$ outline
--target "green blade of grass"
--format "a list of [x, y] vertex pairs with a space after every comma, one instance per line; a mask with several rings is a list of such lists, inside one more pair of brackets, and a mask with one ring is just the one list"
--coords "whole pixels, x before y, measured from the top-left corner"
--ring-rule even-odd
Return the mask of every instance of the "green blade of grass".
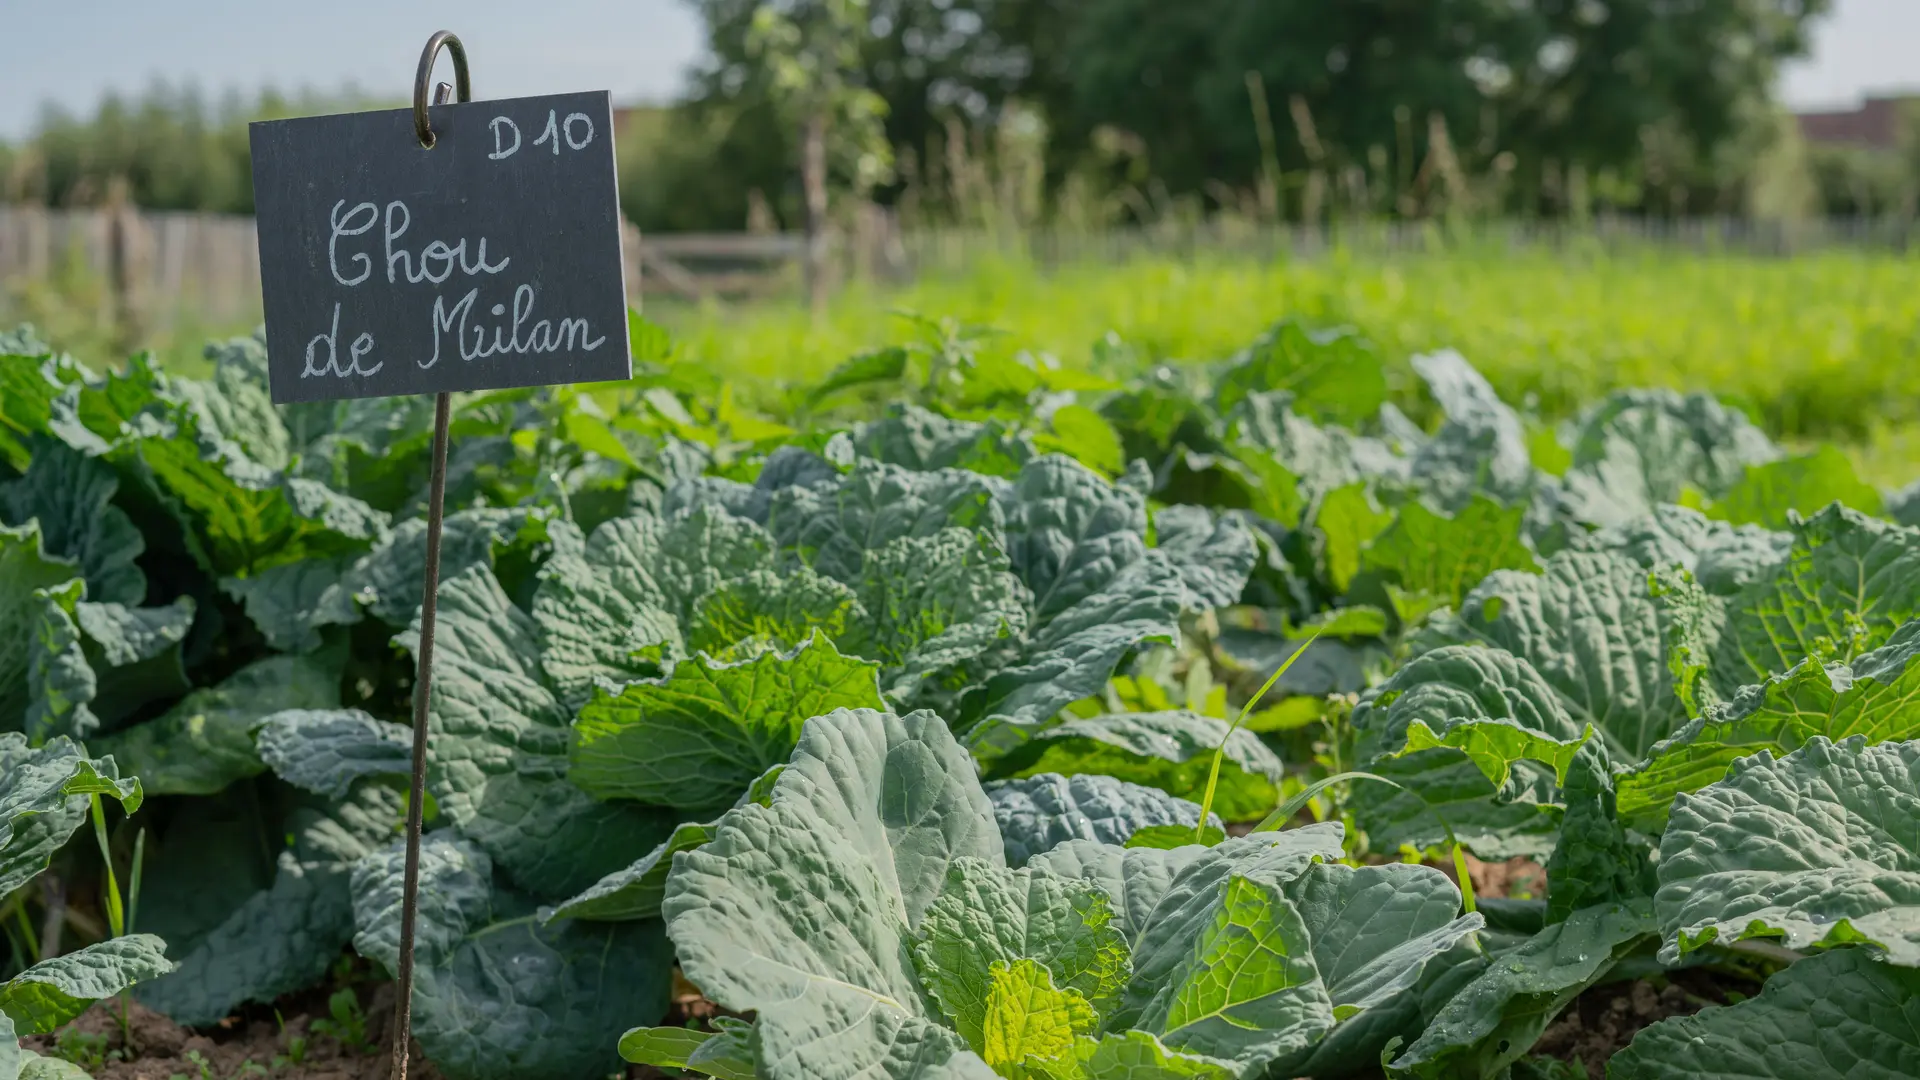
[[112, 935], [117, 938], [126, 934], [124, 910], [111, 855], [102, 803], [98, 794], [89, 795], [93, 827], [102, 860], [104, 878], [104, 902]]
[[1235, 732], [1239, 730], [1246, 718], [1283, 675], [1318, 638], [1320, 632], [1316, 629], [1268, 678], [1258, 691], [1244, 704], [1215, 749], [1195, 831], [1195, 843], [1203, 843], [1207, 823], [1216, 792], [1219, 774], [1223, 763], [1225, 746]]
[[1335, 774], [1309, 784], [1278, 807], [1253, 828], [1253, 832], [1276, 830], [1285, 824], [1322, 791], [1336, 783], [1352, 780], [1372, 780], [1405, 790], [1400, 784], [1387, 778], [1363, 771], [1350, 771]]
[[126, 928], [128, 933], [133, 933], [137, 924], [137, 917], [142, 887], [144, 864], [145, 832], [144, 826], [136, 834], [126, 917]]

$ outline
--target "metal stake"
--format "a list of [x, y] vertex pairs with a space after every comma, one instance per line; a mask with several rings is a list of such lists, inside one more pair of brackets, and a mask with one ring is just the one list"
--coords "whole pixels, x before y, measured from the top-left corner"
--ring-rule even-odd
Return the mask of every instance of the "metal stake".
[[[428, 724], [450, 413], [450, 393], [436, 394], [429, 492], [424, 577], [413, 714], [412, 753], [408, 810], [405, 831], [406, 847], [394, 1023], [392, 1080], [407, 1080], [411, 1034], [411, 993], [413, 984], [420, 856], [428, 740]], [[427, 115], [426, 90], [438, 51], [444, 45], [453, 55], [460, 102], [471, 101], [470, 79], [463, 46], [455, 35], [441, 30], [428, 41], [417, 70], [414, 98], [415, 128], [423, 146], [431, 147], [435, 140]], [[434, 104], [447, 104], [454, 88], [442, 82], [435, 88]]]

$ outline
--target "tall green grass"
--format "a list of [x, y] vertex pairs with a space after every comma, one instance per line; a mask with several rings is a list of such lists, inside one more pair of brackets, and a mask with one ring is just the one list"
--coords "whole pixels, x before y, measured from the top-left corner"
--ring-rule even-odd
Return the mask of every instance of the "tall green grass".
[[[1398, 359], [1431, 349], [1457, 348], [1488, 376], [1503, 396], [1549, 422], [1569, 415], [1608, 390], [1636, 385], [1708, 390], [1742, 407], [1772, 434], [1792, 444], [1831, 440], [1847, 448], [1866, 478], [1885, 487], [1920, 478], [1920, 257], [1841, 250], [1782, 259], [1657, 248], [1514, 251], [1471, 242], [1432, 252], [1274, 260], [1207, 254], [1044, 269], [1016, 258], [981, 262], [962, 274], [927, 277], [904, 287], [853, 286], [842, 290], [818, 319], [787, 298], [690, 306], [652, 301], [647, 313], [673, 331], [685, 358], [733, 380], [745, 401], [777, 409], [788, 387], [815, 379], [855, 352], [913, 338], [917, 327], [894, 312], [908, 310], [997, 328], [985, 351], [1048, 353], [1064, 365], [1091, 366], [1098, 355], [1130, 357], [1132, 363], [1213, 359], [1229, 355], [1281, 316], [1356, 326]], [[30, 319], [50, 338], [97, 367], [117, 361], [111, 334], [98, 326], [101, 298], [86, 289], [52, 283], [0, 297], [0, 325]], [[187, 321], [146, 341], [174, 371], [204, 375], [198, 342], [248, 328], [192, 326]]]
[[855, 351], [909, 339], [915, 328], [889, 312], [902, 308], [1000, 328], [988, 350], [1045, 352], [1073, 366], [1093, 363], [1096, 342], [1111, 331], [1147, 361], [1224, 357], [1282, 315], [1357, 326], [1395, 356], [1455, 347], [1483, 371], [1505, 398], [1556, 420], [1615, 387], [1660, 386], [1711, 391], [1743, 407], [1770, 432], [1790, 442], [1829, 440], [1848, 446], [1871, 480], [1890, 485], [1920, 477], [1920, 258], [1841, 250], [1786, 259], [1659, 250], [1526, 252], [1473, 248], [1384, 258], [1337, 254], [1320, 259], [1260, 262], [1241, 258], [1147, 259], [1044, 271], [1019, 260], [983, 263], [963, 275], [930, 279], [892, 291], [849, 288], [817, 319], [795, 305], [771, 303], [654, 309], [694, 361], [739, 380], [751, 400], [776, 401], [780, 387], [816, 377]]

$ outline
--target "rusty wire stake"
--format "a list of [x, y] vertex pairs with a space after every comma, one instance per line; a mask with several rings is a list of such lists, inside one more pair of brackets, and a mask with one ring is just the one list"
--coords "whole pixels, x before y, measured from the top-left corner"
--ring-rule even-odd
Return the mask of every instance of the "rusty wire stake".
[[[411, 1003], [428, 738], [428, 723], [450, 415], [450, 393], [436, 394], [430, 478], [424, 576], [413, 714], [412, 750], [408, 808], [405, 832], [405, 860], [393, 1038], [393, 1080], [407, 1080], [411, 1035]], [[422, 54], [416, 74], [413, 103], [416, 132], [423, 147], [432, 147], [435, 141], [427, 113], [427, 88], [438, 52], [444, 45], [453, 56], [459, 101], [471, 101], [471, 86], [464, 48], [455, 35], [442, 30], [431, 37]], [[455, 88], [443, 82], [434, 89], [434, 105], [448, 104]]]

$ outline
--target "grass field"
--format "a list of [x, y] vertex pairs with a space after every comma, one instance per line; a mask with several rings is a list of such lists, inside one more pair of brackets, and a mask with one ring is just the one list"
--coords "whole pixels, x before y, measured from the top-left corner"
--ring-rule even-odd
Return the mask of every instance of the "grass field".
[[[1448, 346], [1464, 353], [1509, 401], [1529, 402], [1545, 420], [1560, 419], [1597, 394], [1623, 386], [1658, 386], [1709, 390], [1741, 406], [1772, 434], [1790, 443], [1828, 440], [1846, 447], [1867, 479], [1887, 487], [1920, 478], [1920, 258], [1842, 250], [1785, 259], [1671, 250], [1522, 252], [1470, 247], [1441, 253], [1263, 262], [1241, 258], [1153, 259], [1043, 271], [1025, 262], [1001, 261], [889, 291], [862, 285], [843, 290], [819, 320], [790, 300], [696, 306], [657, 302], [647, 312], [675, 334], [685, 358], [738, 381], [746, 399], [775, 409], [785, 385], [813, 379], [856, 351], [910, 339], [917, 331], [899, 310], [994, 327], [986, 349], [1050, 354], [1068, 366], [1094, 363], [1095, 343], [1112, 334], [1145, 360], [1215, 359], [1229, 354], [1281, 316], [1356, 326], [1398, 358]], [[40, 321], [50, 336], [94, 364], [105, 364], [107, 335], [86, 332], [95, 304], [70, 313], [45, 301], [4, 314]], [[201, 339], [248, 329], [185, 327], [149, 344], [177, 370], [202, 375], [197, 355]]]
[[855, 351], [911, 337], [914, 327], [891, 312], [902, 309], [996, 327], [989, 349], [1050, 353], [1069, 365], [1090, 364], [1097, 341], [1110, 331], [1149, 359], [1210, 359], [1227, 355], [1282, 315], [1357, 326], [1397, 357], [1450, 346], [1485, 372], [1507, 400], [1531, 400], [1544, 418], [1557, 419], [1600, 392], [1633, 385], [1710, 390], [1743, 407], [1767, 430], [1789, 442], [1831, 440], [1849, 448], [1869, 480], [1891, 486], [1920, 476], [1920, 260], [1885, 254], [1836, 252], [1785, 259], [1648, 251], [1631, 254], [1456, 251], [1383, 260], [1346, 257], [1267, 263], [1208, 258], [1079, 267], [1045, 273], [1020, 263], [983, 264], [961, 277], [929, 280], [895, 291], [848, 290], [817, 320], [793, 305], [668, 307], [649, 312], [677, 335], [690, 359], [741, 380], [753, 400], [771, 401], [778, 385], [815, 377]]

